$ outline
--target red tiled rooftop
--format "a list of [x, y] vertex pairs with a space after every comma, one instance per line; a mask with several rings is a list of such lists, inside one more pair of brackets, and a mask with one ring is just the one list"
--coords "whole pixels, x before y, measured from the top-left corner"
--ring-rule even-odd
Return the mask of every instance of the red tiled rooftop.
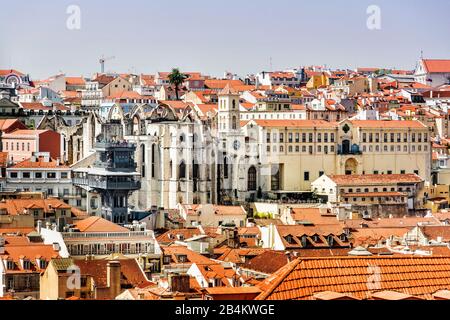
[[450, 72], [450, 60], [438, 59], [423, 59], [423, 64], [424, 62], [425, 67], [429, 73], [446, 73]]
[[415, 174], [392, 174], [388, 175], [372, 174], [366, 174], [364, 175], [329, 175], [328, 177], [332, 180], [339, 185], [358, 185], [360, 186], [376, 184], [385, 184], [408, 183], [418, 183], [423, 181], [422, 178]]
[[[325, 291], [331, 291], [339, 293], [348, 294], [360, 299], [370, 299], [373, 293], [383, 291], [395, 291], [403, 294], [416, 296], [420, 298], [433, 299], [432, 294], [439, 290], [450, 289], [450, 257], [411, 257], [388, 256], [384, 257], [347, 257], [325, 258], [299, 258], [293, 261], [262, 282], [259, 286], [263, 291], [256, 300], [292, 300], [313, 299], [314, 294]], [[377, 281], [373, 281], [375, 272], [377, 272]]]
[[129, 232], [129, 230], [105, 219], [95, 216], [93, 216], [88, 218], [81, 220], [75, 223], [75, 228], [82, 232]]
[[54, 159], [49, 159], [47, 162], [43, 156], [40, 156], [35, 158], [35, 160], [32, 160], [32, 158], [19, 162], [12, 166], [11, 168], [52, 168], [69, 169], [69, 166], [67, 166]]

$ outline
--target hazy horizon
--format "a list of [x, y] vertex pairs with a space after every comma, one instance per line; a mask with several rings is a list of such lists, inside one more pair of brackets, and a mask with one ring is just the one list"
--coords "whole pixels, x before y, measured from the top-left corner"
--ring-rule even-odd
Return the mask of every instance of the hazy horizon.
[[[205, 0], [180, 1], [156, 1], [132, 0], [125, 2], [100, 0], [58, 1], [43, 0], [38, 2], [11, 2], [2, 4], [0, 16], [3, 26], [0, 30], [0, 69], [13, 68], [31, 75], [32, 79], [42, 79], [61, 72], [74, 76], [82, 75], [87, 77], [100, 70], [99, 57], [116, 56], [113, 60], [107, 61], [105, 71], [124, 73], [154, 73], [158, 71], [168, 71], [173, 67], [178, 67], [184, 71], [196, 71], [215, 76], [221, 76], [226, 70], [242, 76], [267, 70], [278, 70], [305, 65], [326, 65], [332, 68], [380, 67], [404, 69], [413, 69], [421, 53], [428, 58], [450, 58], [450, 43], [447, 38], [450, 31], [450, 19], [446, 18], [450, 10], [450, 3], [438, 0], [423, 1], [351, 0], [342, 1], [328, 0], [311, 2], [290, 0], [268, 1], [241, 1], [213, 2]], [[369, 30], [365, 24], [369, 16], [366, 12], [368, 5], [378, 5], [381, 10], [381, 30]], [[69, 5], [78, 5], [81, 11], [80, 30], [70, 30], [65, 24], [70, 15], [65, 11]]]

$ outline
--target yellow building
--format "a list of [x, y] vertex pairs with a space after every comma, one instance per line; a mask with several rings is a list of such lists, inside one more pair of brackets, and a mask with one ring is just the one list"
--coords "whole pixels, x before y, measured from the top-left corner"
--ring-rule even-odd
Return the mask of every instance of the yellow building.
[[319, 73], [321, 74], [316, 74], [312, 75], [306, 85], [306, 88], [311, 89], [316, 89], [323, 86], [329, 86], [330, 84], [328, 76], [324, 73]]
[[420, 176], [426, 181], [430, 180], [431, 149], [428, 128], [419, 121], [382, 121], [360, 120], [346, 120], [339, 122], [330, 122], [319, 120], [253, 120], [245, 124], [246, 135], [253, 138], [258, 137], [260, 154], [260, 173], [257, 177], [257, 183], [265, 193], [286, 194], [302, 191], [310, 191], [311, 183], [323, 174], [337, 174], [341, 175], [362, 174], [401, 174], [414, 173]]

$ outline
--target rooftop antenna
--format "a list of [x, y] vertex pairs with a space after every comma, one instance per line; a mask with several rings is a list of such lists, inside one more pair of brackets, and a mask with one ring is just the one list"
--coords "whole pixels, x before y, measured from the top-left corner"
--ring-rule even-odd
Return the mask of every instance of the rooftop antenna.
[[421, 50], [421, 56], [420, 54], [421, 61], [424, 57], [423, 54], [423, 50]]

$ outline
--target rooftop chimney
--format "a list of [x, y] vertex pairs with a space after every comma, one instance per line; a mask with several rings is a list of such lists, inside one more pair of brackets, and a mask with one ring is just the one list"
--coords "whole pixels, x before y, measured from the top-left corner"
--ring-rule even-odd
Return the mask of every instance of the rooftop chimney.
[[190, 291], [190, 276], [187, 274], [181, 274], [171, 273], [173, 274], [169, 274], [169, 279], [168, 277], [169, 282], [169, 286], [171, 290], [173, 293], [178, 292], [185, 293]]
[[116, 297], [120, 294], [121, 290], [121, 282], [120, 284], [121, 276], [121, 266], [120, 261], [109, 261], [107, 264], [107, 285], [110, 291], [110, 298], [114, 299]]

